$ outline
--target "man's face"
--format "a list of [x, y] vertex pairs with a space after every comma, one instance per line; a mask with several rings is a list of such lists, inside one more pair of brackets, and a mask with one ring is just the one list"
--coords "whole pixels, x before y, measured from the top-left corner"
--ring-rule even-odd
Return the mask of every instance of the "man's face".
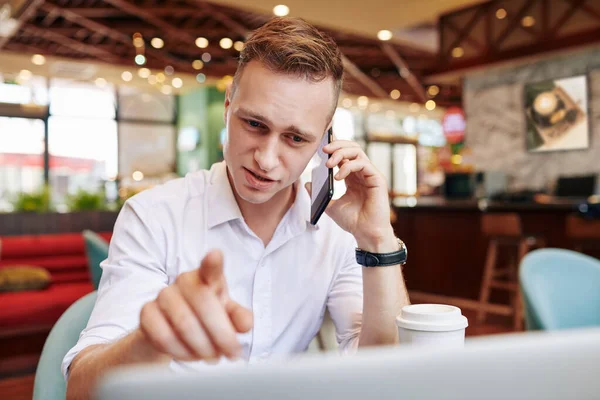
[[332, 78], [314, 83], [298, 77], [272, 72], [257, 61], [252, 61], [246, 65], [238, 82], [233, 99], [228, 92], [225, 104], [225, 121], [228, 133], [228, 137], [224, 145], [224, 158], [229, 169], [236, 193], [244, 200], [254, 204], [264, 203], [297, 180], [316, 151], [322, 137], [330, 123], [334, 94]]

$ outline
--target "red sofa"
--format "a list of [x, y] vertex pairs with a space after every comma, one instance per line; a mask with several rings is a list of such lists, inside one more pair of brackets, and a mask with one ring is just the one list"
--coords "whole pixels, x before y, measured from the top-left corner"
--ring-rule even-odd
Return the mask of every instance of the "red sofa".
[[[83, 236], [79, 233], [58, 234], [17, 236], [7, 236], [1, 237], [0, 269], [5, 267], [18, 265], [37, 266], [42, 267], [49, 271], [53, 282], [44, 290], [12, 292], [0, 293], [0, 332], [5, 331], [17, 332], [34, 328], [51, 327], [71, 304], [81, 297], [93, 290], [90, 279], [86, 257]], [[113, 233], [105, 232], [99, 234], [104, 238], [109, 241]]]

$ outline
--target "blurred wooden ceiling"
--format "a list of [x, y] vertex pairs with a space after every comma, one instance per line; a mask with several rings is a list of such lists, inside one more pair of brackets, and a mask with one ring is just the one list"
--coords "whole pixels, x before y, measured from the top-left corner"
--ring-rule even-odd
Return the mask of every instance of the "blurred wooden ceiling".
[[[11, 0], [19, 4], [17, 18], [21, 24], [11, 37], [0, 38], [0, 50], [31, 54], [54, 55], [73, 59], [95, 61], [133, 67], [137, 49], [133, 44], [133, 34], [142, 33], [144, 40], [144, 54], [147, 59], [146, 67], [162, 69], [171, 64], [177, 72], [198, 73], [192, 66], [192, 61], [201, 59], [204, 53], [210, 53], [211, 61], [204, 63], [203, 73], [210, 76], [232, 75], [235, 71], [239, 52], [232, 48], [223, 50], [218, 43], [224, 36], [236, 41], [243, 41], [248, 32], [256, 28], [271, 18], [271, 14], [249, 11], [199, 0]], [[423, 102], [430, 98], [422, 81], [426, 71], [436, 66], [436, 54], [407, 44], [392, 42], [383, 43], [375, 38], [319, 27], [334, 37], [344, 54], [347, 77], [344, 89], [347, 93], [387, 98], [393, 89], [401, 91], [401, 101]], [[461, 87], [455, 84], [443, 84], [434, 100], [441, 106], [461, 104]], [[164, 48], [156, 49], [150, 45], [150, 39], [158, 37], [164, 40]], [[196, 37], [206, 37], [210, 43], [206, 49], [195, 46]]]

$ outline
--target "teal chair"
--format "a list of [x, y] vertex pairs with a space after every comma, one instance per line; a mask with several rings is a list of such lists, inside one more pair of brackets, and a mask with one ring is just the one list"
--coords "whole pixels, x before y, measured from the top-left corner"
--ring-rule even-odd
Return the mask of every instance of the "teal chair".
[[97, 297], [97, 292], [94, 291], [86, 295], [75, 302], [66, 310], [55, 324], [45, 342], [36, 372], [34, 384], [33, 400], [64, 400], [66, 396], [66, 384], [61, 371], [61, 367], [62, 361], [67, 352], [77, 343], [81, 331], [86, 327]]
[[527, 330], [555, 330], [581, 327], [600, 326], [600, 261], [594, 258], [570, 250], [546, 248], [533, 251], [526, 255], [521, 262], [519, 276], [525, 309], [526, 324]]
[[93, 286], [97, 291], [102, 273], [100, 263], [105, 260], [108, 256], [109, 243], [100, 236], [93, 232], [85, 229], [82, 234], [84, 238], [85, 245], [88, 262], [88, 266]]

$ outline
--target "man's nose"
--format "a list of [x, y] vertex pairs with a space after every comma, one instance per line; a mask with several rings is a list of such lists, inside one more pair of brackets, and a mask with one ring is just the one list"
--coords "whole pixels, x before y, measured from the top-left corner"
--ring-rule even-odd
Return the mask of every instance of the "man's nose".
[[258, 165], [261, 170], [267, 172], [272, 170], [279, 165], [279, 141], [277, 136], [265, 138], [265, 139], [257, 148], [254, 153], [254, 157]]

